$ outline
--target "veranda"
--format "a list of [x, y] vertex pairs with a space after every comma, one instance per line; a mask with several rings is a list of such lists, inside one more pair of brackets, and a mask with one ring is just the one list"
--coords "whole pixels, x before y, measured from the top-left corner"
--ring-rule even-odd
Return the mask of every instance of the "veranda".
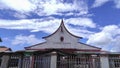
[[58, 50], [50, 49], [52, 50], [40, 51], [26, 51], [12, 52], [8, 52], [4, 53], [6, 52], [0, 54], [0, 60], [1, 68], [120, 68], [120, 54], [118, 53], [104, 53], [94, 52], [96, 53], [82, 52], [70, 53], [59, 50]]

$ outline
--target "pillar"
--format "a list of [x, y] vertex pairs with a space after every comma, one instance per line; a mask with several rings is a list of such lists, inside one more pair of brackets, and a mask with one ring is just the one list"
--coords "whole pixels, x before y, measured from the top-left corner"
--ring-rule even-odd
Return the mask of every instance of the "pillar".
[[50, 68], [57, 68], [57, 56], [56, 52], [52, 52], [51, 57], [51, 59]]
[[100, 56], [101, 68], [109, 68], [109, 60], [107, 55], [102, 55]]
[[1, 68], [7, 68], [8, 66], [10, 56], [8, 55], [3, 55], [1, 64]]

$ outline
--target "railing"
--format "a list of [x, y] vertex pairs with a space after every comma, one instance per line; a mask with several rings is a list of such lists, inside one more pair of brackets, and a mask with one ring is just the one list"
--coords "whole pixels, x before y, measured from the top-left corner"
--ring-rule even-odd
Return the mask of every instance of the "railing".
[[11, 55], [9, 60], [8, 67], [9, 68], [19, 68], [19, 66], [21, 66], [20, 60], [21, 62], [21, 56], [17, 55]]
[[110, 68], [120, 68], [120, 57], [111, 57], [110, 56], [109, 61]]
[[24, 56], [22, 62], [22, 68], [30, 68], [31, 66], [31, 61], [30, 56]]
[[85, 56], [87, 57], [83, 56], [60, 56], [59, 58], [58, 56], [57, 67], [58, 68], [101, 68], [100, 65], [100, 58], [99, 57], [95, 57]]
[[[78, 56], [74, 55], [71, 56], [67, 55], [63, 56], [59, 55], [55, 55], [57, 56], [57, 61], [55, 61], [57, 64], [55, 68], [101, 68], [101, 63], [105, 61], [101, 61], [100, 58], [102, 56], [96, 55], [76, 55]], [[52, 59], [51, 61], [52, 56], [50, 55], [34, 55], [28, 56], [20, 55], [16, 55], [12, 54], [14, 55], [9, 55], [9, 59], [8, 66], [4, 68], [51, 68], [51, 63]], [[112, 68], [120, 68], [120, 58], [119, 56], [115, 57], [108, 56], [109, 67]], [[103, 66], [102, 68], [104, 68]]]
[[50, 68], [50, 64], [51, 58], [50, 56], [43, 56], [38, 55], [34, 56], [34, 68]]
[[11, 55], [9, 61], [8, 68], [50, 68], [50, 64], [51, 58], [50, 56], [42, 55], [44, 56], [40, 55], [28, 56], [26, 56], [22, 57], [17, 55]]

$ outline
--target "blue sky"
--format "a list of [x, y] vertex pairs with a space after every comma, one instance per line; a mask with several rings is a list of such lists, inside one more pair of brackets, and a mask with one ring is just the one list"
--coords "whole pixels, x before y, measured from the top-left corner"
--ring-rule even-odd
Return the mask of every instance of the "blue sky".
[[102, 48], [103, 50], [120, 52], [120, 27], [120, 0], [0, 0], [0, 37], [2, 38], [3, 42], [0, 43], [0, 45], [3, 45], [9, 47], [13, 49], [13, 51], [24, 49], [24, 47], [30, 46], [41, 42], [45, 41], [42, 37], [46, 36], [52, 33], [59, 27], [62, 18], [64, 21], [65, 25], [70, 32], [75, 35], [83, 37], [84, 38], [79, 41], [81, 42]]

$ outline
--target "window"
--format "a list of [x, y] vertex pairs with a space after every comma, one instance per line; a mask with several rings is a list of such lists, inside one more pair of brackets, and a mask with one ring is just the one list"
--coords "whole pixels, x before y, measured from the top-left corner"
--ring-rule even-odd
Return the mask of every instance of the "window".
[[115, 61], [114, 59], [114, 64], [116, 68], [119, 68], [120, 66], [120, 59], [116, 59]]
[[18, 67], [19, 61], [19, 57], [13, 56], [11, 56], [9, 62], [9, 66], [8, 64], [9, 68], [12, 67]]
[[60, 41], [63, 42], [64, 41], [64, 37], [60, 37]]
[[120, 68], [120, 57], [115, 55], [111, 55], [113, 56], [110, 56], [109, 60], [110, 68]]
[[9, 67], [17, 67], [18, 65], [18, 61], [20, 60], [16, 59], [10, 59]]

